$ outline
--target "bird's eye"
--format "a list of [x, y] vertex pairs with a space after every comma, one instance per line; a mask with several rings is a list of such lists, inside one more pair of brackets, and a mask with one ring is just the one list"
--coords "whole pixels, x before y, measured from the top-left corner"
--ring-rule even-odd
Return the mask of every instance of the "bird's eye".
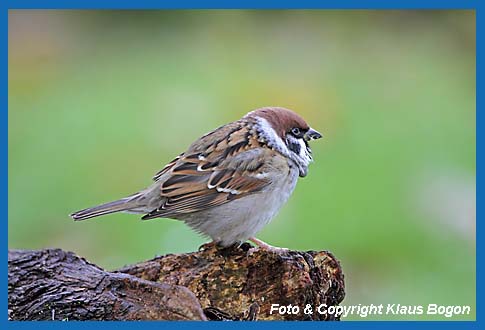
[[301, 130], [297, 127], [296, 127], [291, 130], [292, 134], [298, 137], [301, 135]]

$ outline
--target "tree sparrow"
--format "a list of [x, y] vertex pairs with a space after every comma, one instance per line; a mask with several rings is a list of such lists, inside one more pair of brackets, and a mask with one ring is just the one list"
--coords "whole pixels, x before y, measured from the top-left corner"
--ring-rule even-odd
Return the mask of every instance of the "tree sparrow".
[[259, 240], [254, 237], [276, 214], [294, 190], [298, 176], [305, 177], [312, 158], [308, 141], [321, 138], [321, 134], [309, 127], [303, 118], [288, 109], [277, 107], [265, 107], [250, 112], [241, 119], [220, 127], [196, 140], [190, 147], [167, 165], [153, 177], [154, 183], [147, 188], [125, 198], [76, 212], [69, 215], [75, 220], [83, 220], [116, 212], [128, 212], [145, 214], [141, 219], [170, 218], [181, 220], [198, 232], [213, 239], [213, 241], [225, 247], [250, 240], [261, 248], [272, 250], [277, 249]]

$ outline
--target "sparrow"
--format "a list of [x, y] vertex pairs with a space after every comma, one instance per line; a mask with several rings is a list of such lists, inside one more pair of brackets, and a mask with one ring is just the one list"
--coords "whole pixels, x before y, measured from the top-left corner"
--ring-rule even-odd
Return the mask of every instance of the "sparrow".
[[83, 220], [117, 212], [126, 212], [144, 214], [141, 219], [168, 218], [180, 220], [201, 234], [209, 237], [219, 246], [226, 247], [248, 241], [263, 249], [276, 251], [284, 249], [274, 247], [254, 237], [277, 213], [286, 202], [296, 186], [298, 177], [305, 177], [308, 172], [308, 166], [313, 160], [308, 142], [323, 137], [320, 133], [310, 127], [303, 118], [291, 110], [279, 107], [264, 107], [250, 112], [240, 119], [222, 126], [206, 134], [191, 144], [188, 149], [170, 162], [153, 177], [154, 183], [147, 188], [129, 196], [118, 200], [75, 212], [69, 215], [75, 220]]

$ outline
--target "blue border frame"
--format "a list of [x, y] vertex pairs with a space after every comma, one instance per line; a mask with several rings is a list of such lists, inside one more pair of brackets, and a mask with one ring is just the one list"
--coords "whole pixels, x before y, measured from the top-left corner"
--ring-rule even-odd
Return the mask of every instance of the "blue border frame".
[[[478, 56], [482, 54], [481, 29], [480, 17], [482, 12], [479, 0], [347, 0], [323, 1], [305, 0], [298, 1], [256, 0], [235, 0], [231, 1], [211, 0], [202, 1], [190, 0], [179, 2], [173, 0], [163, 3], [152, 0], [73, 0], [69, 1], [53, 0], [5, 0], [0, 3], [1, 13], [0, 19], [4, 30], [0, 37], [4, 48], [0, 55], [3, 63], [2, 70], [4, 77], [1, 94], [5, 108], [1, 118], [2, 156], [1, 169], [4, 174], [1, 179], [3, 188], [1, 203], [4, 222], [2, 228], [6, 249], [8, 250], [8, 93], [8, 9], [15, 9], [196, 9], [361, 9], [475, 9], [477, 32], [476, 54], [477, 118], [476, 126], [477, 140], [477, 170], [483, 162], [480, 151], [483, 135], [478, 128], [483, 127], [482, 115], [478, 109], [481, 104], [480, 86], [483, 62]], [[0, 307], [5, 313], [0, 322], [0, 329], [49, 329], [53, 328], [76, 329], [98, 327], [117, 329], [155, 329], [176, 327], [182, 330], [186, 329], [241, 328], [251, 329], [268, 328], [278, 328], [283, 329], [289, 326], [302, 329], [309, 329], [323, 326], [332, 328], [405, 329], [409, 328], [418, 329], [436, 328], [441, 329], [478, 329], [483, 322], [481, 315], [483, 310], [481, 296], [483, 288], [479, 276], [482, 272], [482, 263], [479, 257], [483, 245], [477, 238], [477, 314], [477, 321], [461, 321], [455, 322], [439, 321], [362, 321], [321, 323], [317, 322], [193, 322], [180, 321], [176, 322], [96, 322], [92, 321], [78, 322], [31, 322], [7, 321], [8, 296], [7, 285], [3, 286], [4, 298]], [[481, 203], [483, 199], [481, 192], [481, 176], [477, 174], [477, 237], [482, 230], [478, 220], [481, 216]], [[7, 282], [8, 262], [4, 262], [3, 273]]]

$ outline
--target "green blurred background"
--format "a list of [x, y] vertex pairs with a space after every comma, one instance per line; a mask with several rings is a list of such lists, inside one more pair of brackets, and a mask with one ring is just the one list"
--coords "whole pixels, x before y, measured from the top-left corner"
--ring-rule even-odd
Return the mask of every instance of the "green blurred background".
[[[201, 135], [260, 106], [275, 105], [294, 109], [326, 137], [311, 144], [315, 159], [306, 178], [301, 179], [292, 197], [276, 219], [260, 233], [259, 238], [278, 246], [304, 250], [330, 250], [340, 259], [346, 278], [345, 305], [398, 303], [406, 305], [472, 305], [472, 314], [452, 319], [475, 319], [475, 178], [476, 174], [475, 51], [475, 13], [471, 11], [326, 11], [284, 10], [278, 11], [216, 10], [154, 11], [37, 11], [15, 10], [9, 14], [9, 248], [31, 249], [55, 247], [71, 250], [108, 270], [163, 254], [194, 251], [205, 241], [180, 222], [164, 219], [141, 222], [137, 215], [117, 214], [75, 224], [67, 215], [73, 211], [128, 195], [150, 184], [152, 175]], [[440, 316], [371, 316], [366, 319], [446, 319]]]

